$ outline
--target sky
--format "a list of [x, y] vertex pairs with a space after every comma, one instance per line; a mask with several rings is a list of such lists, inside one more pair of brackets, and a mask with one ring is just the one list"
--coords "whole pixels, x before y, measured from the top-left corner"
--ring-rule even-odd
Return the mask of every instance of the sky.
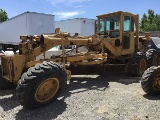
[[140, 14], [140, 19], [145, 12], [147, 14], [148, 9], [150, 9], [154, 10], [155, 13], [160, 14], [160, 1], [158, 0], [0, 0], [0, 8], [6, 11], [8, 15], [9, 18], [11, 18], [17, 15], [27, 11], [31, 12], [35, 12], [42, 13], [51, 14], [55, 15], [55, 19], [56, 21], [68, 19], [77, 18], [83, 18], [96, 19], [96, 16], [102, 14], [104, 14], [117, 11], [123, 11], [130, 12], [136, 14]]

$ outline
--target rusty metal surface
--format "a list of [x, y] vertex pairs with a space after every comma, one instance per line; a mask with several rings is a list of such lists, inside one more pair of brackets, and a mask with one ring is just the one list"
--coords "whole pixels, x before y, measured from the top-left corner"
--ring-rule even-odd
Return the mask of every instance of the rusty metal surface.
[[110, 73], [114, 73], [129, 74], [134, 74], [136, 72], [137, 66], [136, 64], [132, 65], [134, 64], [127, 64], [129, 65], [123, 64], [109, 64], [111, 65], [106, 64], [104, 65], [100, 65], [84, 66], [68, 66], [67, 69], [70, 70], [72, 75], [88, 74], [101, 74]]

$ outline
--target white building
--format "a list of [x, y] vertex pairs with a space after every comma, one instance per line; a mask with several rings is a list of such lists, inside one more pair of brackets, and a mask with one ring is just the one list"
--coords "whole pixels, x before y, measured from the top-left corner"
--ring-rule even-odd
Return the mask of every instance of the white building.
[[55, 28], [59, 27], [61, 32], [69, 32], [71, 35], [72, 37], [75, 33], [79, 33], [79, 35], [85, 36], [89, 36], [94, 34], [95, 22], [94, 24], [95, 20], [94, 19], [80, 18], [75, 18], [73, 19], [63, 20], [59, 21], [55, 21]]

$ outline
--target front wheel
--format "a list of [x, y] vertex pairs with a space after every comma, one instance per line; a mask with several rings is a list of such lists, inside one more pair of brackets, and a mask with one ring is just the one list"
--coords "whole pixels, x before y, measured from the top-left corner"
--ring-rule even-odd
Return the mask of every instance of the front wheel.
[[65, 86], [67, 82], [67, 76], [65, 71], [59, 64], [51, 62], [42, 62], [44, 63], [39, 64], [41, 63], [36, 64], [34, 67], [29, 68], [27, 72], [23, 74], [17, 85], [17, 89], [16, 87], [17, 92], [17, 96], [19, 100], [21, 105], [26, 108], [38, 108], [46, 105], [52, 102], [57, 98], [61, 91]]
[[144, 73], [141, 79], [141, 84], [142, 88], [144, 91], [146, 93], [150, 95], [160, 95], [160, 66], [156, 67], [157, 66], [153, 66], [149, 68], [144, 72]]

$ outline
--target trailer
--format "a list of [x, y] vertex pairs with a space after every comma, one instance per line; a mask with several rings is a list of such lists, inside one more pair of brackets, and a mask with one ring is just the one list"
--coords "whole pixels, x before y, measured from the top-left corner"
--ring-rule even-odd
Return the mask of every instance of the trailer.
[[75, 33], [77, 33], [81, 36], [89, 36], [94, 35], [94, 30], [95, 26], [94, 21], [95, 23], [95, 19], [81, 18], [76, 18], [72, 19], [63, 20], [59, 21], [55, 21], [55, 28], [59, 27], [62, 33], [63, 32], [69, 32], [72, 37]]
[[10, 19], [6, 21], [0, 23], [0, 50], [6, 51], [7, 50], [11, 49], [14, 51], [18, 50], [18, 46], [20, 41], [20, 35], [39, 35], [49, 33], [53, 33], [55, 28], [54, 27], [54, 15], [48, 14], [39, 13], [33, 12], [25, 12]]

